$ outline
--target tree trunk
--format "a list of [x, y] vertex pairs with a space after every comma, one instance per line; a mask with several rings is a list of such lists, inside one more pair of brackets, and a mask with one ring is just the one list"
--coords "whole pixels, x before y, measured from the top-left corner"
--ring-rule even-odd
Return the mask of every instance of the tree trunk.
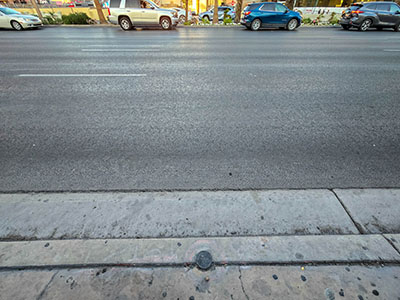
[[214, 24], [218, 24], [218, 0], [214, 0], [214, 6], [213, 19], [212, 23]]
[[36, 0], [31, 0], [31, 2], [35, 9], [37, 14], [41, 21], [42, 20], [43, 22], [43, 16], [37, 3]]
[[352, 2], [352, 0], [344, 0], [342, 3], [341, 7], [346, 7], [350, 6], [350, 5]]
[[188, 19], [189, 13], [189, 0], [186, 0], [185, 3], [185, 21], [186, 21], [190, 20]]
[[100, 5], [99, 0], [94, 0], [94, 2], [98, 15], [99, 19], [101, 24], [105, 24], [107, 23], [102, 10], [102, 6]]
[[240, 23], [241, 15], [242, 10], [243, 0], [237, 0], [235, 12], [235, 18], [234, 22], [236, 23]]
[[289, 10], [293, 10], [294, 6], [294, 0], [287, 0], [285, 3], [287, 7]]

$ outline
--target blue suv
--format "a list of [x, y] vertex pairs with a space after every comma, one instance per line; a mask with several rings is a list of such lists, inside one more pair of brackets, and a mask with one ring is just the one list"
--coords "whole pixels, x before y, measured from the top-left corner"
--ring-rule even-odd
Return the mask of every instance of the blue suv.
[[264, 2], [258, 3], [250, 4], [245, 8], [241, 24], [254, 31], [267, 27], [284, 28], [291, 31], [297, 29], [301, 24], [302, 18], [300, 14], [297, 12], [292, 11], [282, 4], [273, 2]]

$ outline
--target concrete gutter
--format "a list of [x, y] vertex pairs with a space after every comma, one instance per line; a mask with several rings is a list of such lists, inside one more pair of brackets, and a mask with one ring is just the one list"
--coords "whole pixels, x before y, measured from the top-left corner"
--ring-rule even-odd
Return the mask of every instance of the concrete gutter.
[[[327, 235], [323, 236], [287, 236], [253, 237], [207, 238], [159, 239], [121, 239], [99, 240], [66, 240], [42, 241], [0, 242], [0, 269], [14, 269], [64, 267], [127, 266], [182, 266], [195, 264], [197, 254], [201, 251], [208, 251], [212, 256], [214, 265], [262, 265], [319, 263], [324, 264], [349, 263], [400, 263], [400, 253], [381, 235]], [[400, 235], [393, 235], [392, 238], [400, 239]]]

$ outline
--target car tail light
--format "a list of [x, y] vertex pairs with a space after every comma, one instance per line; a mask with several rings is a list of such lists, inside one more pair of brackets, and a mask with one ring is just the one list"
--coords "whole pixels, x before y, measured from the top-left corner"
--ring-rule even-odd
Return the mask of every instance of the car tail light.
[[243, 14], [246, 16], [250, 14], [251, 12], [252, 11], [247, 11]]
[[108, 14], [111, 15], [110, 8], [108, 8]]
[[356, 10], [357, 11], [352, 11], [351, 14], [353, 15], [357, 15], [361, 13], [364, 13], [364, 11]]

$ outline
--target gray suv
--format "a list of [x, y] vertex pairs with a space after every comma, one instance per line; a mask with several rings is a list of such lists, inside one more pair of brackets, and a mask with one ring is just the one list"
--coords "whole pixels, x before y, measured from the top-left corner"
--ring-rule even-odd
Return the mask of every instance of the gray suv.
[[108, 20], [114, 24], [119, 24], [123, 30], [129, 30], [135, 27], [160, 27], [165, 30], [173, 29], [178, 23], [178, 14], [175, 10], [167, 9], [163, 9], [159, 7], [153, 2], [150, 0], [110, 0], [110, 4]]
[[353, 27], [357, 28], [361, 31], [365, 31], [371, 28], [376, 28], [380, 30], [384, 28], [392, 28], [396, 31], [400, 31], [400, 6], [393, 2], [369, 2], [365, 3], [355, 3], [348, 9], [343, 13], [342, 18], [339, 22], [343, 28], [343, 29], [347, 30]]

